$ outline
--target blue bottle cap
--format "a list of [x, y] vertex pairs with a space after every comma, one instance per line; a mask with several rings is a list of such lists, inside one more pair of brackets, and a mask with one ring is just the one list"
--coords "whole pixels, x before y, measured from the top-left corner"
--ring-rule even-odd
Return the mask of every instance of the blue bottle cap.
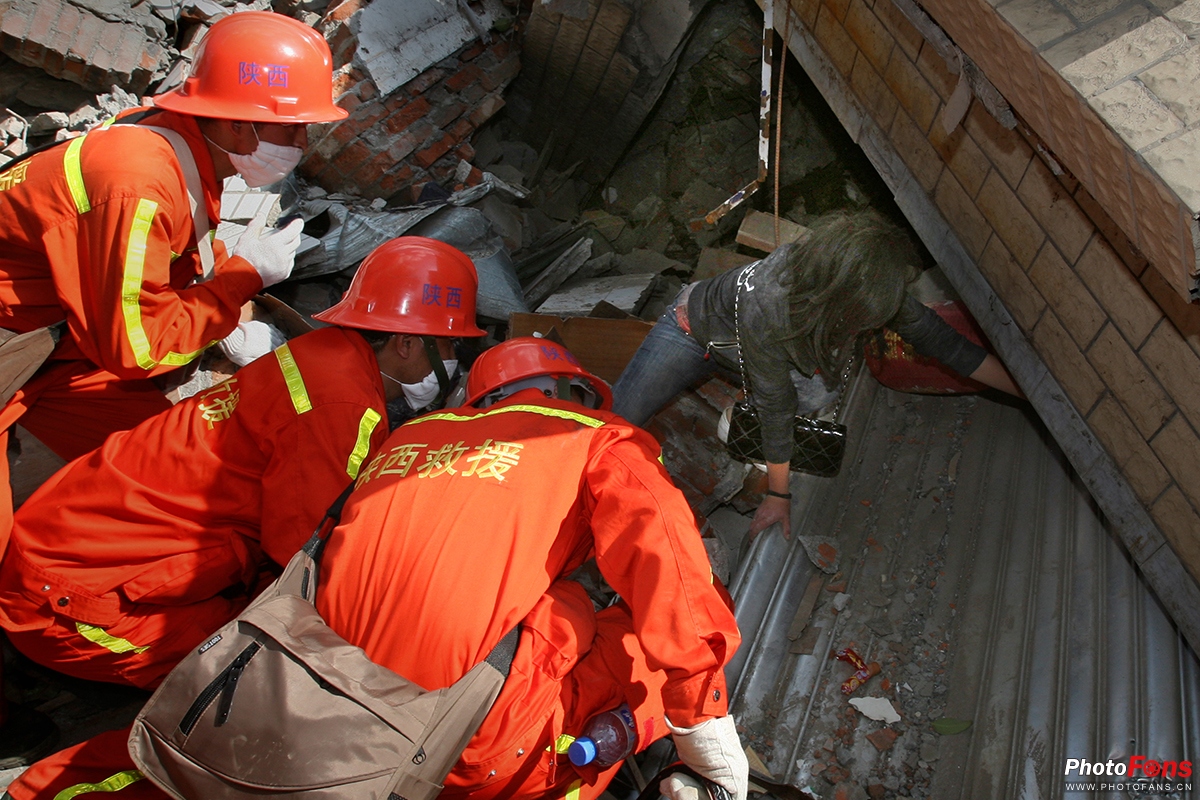
[[572, 764], [576, 766], [583, 766], [592, 762], [597, 757], [597, 750], [595, 742], [589, 737], [583, 736], [576, 739], [568, 748], [568, 757]]

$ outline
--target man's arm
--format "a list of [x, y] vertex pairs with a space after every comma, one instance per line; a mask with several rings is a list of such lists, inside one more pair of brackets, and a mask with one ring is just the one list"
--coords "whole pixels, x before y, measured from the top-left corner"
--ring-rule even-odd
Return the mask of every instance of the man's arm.
[[69, 330], [84, 354], [100, 366], [122, 377], [141, 378], [167, 371], [193, 360], [203, 349], [227, 335], [236, 325], [241, 305], [261, 289], [262, 282], [254, 268], [242, 258], [229, 258], [221, 245], [216, 248], [218, 267], [212, 280], [189, 287], [191, 257], [179, 265], [173, 264], [191, 239], [192, 223], [185, 198], [172, 198], [158, 186], [153, 191], [108, 199], [49, 231], [46, 243], [59, 299], [66, 311]]

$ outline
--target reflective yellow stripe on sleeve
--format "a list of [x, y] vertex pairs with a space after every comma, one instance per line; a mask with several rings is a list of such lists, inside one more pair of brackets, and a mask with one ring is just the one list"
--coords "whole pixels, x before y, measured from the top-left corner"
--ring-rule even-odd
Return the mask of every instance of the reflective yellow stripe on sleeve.
[[125, 257], [122, 285], [121, 304], [126, 333], [137, 364], [145, 370], [152, 369], [160, 363], [170, 366], [180, 366], [191, 362], [216, 340], [190, 353], [167, 352], [159, 362], [153, 358], [148, 338], [143, 325], [140, 306], [140, 296], [149, 236], [158, 205], [154, 200], [141, 199], [138, 203], [130, 229]]
[[72, 140], [66, 149], [64, 156], [64, 169], [67, 185], [78, 213], [82, 214], [91, 210], [90, 202], [86, 189], [80, 164], [80, 154], [85, 136], [79, 136]]
[[289, 392], [290, 398], [297, 414], [302, 414], [313, 409], [301, 374], [288, 345], [284, 344], [277, 348], [274, 352], [279, 364]]
[[152, 369], [156, 364], [150, 353], [150, 345], [143, 326], [139, 301], [148, 240], [153, 218], [157, 210], [157, 202], [143, 199], [138, 202], [129, 234], [124, 265], [121, 301], [126, 333], [137, 362], [143, 369]]
[[[565, 754], [577, 738], [568, 734], [560, 734], [556, 739], [553, 745], [553, 750], [557, 755]], [[545, 749], [549, 750], [552, 748], [548, 747]]]
[[90, 641], [118, 654], [122, 654], [131, 652], [139, 654], [148, 650], [150, 646], [137, 646], [125, 639], [113, 636], [100, 628], [82, 623], [77, 621], [75, 626], [79, 634]]
[[94, 792], [115, 792], [125, 788], [143, 779], [144, 775], [139, 770], [130, 770], [117, 773], [98, 783], [81, 783], [66, 788], [54, 795], [54, 800], [70, 800], [79, 795]]
[[359, 424], [357, 441], [350, 455], [347, 466], [347, 473], [352, 479], [356, 479], [360, 470], [363, 461], [369, 452], [371, 435], [381, 418], [380, 414], [373, 409], [368, 408], [364, 413]]
[[481, 414], [471, 415], [463, 415], [450, 412], [444, 412], [428, 414], [409, 421], [404, 425], [412, 425], [434, 420], [449, 421], [464, 421], [507, 413], [521, 412], [538, 414], [544, 416], [571, 420], [578, 422], [589, 427], [597, 428], [604, 425], [604, 421], [582, 414], [565, 410], [534, 405], [519, 404], [486, 411]]
[[564, 800], [578, 800], [581, 794], [581, 788], [582, 780], [576, 780], [571, 783], [564, 797]]

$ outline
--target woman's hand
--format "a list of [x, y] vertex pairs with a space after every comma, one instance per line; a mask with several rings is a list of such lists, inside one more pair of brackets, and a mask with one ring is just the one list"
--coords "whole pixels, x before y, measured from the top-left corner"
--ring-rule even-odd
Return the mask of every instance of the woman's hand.
[[756, 512], [752, 523], [748, 531], [751, 541], [755, 538], [759, 532], [777, 522], [781, 523], [781, 531], [785, 539], [790, 538], [791, 499], [776, 497], [767, 495]]
[[791, 497], [789, 492], [790, 476], [790, 465], [786, 463], [775, 463], [767, 462], [768, 492], [756, 513], [748, 532], [751, 540], [760, 532], [775, 522], [781, 523], [781, 530], [785, 539], [790, 538]]

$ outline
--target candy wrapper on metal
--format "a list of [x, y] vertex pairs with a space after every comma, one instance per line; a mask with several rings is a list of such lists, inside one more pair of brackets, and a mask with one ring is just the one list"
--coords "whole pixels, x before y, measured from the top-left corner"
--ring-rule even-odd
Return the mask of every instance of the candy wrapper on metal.
[[881, 672], [881, 665], [877, 662], [866, 663], [857, 652], [849, 648], [843, 648], [834, 653], [837, 659], [850, 664], [855, 670], [854, 674], [841, 685], [841, 692], [845, 695], [850, 695], [870, 679]]

